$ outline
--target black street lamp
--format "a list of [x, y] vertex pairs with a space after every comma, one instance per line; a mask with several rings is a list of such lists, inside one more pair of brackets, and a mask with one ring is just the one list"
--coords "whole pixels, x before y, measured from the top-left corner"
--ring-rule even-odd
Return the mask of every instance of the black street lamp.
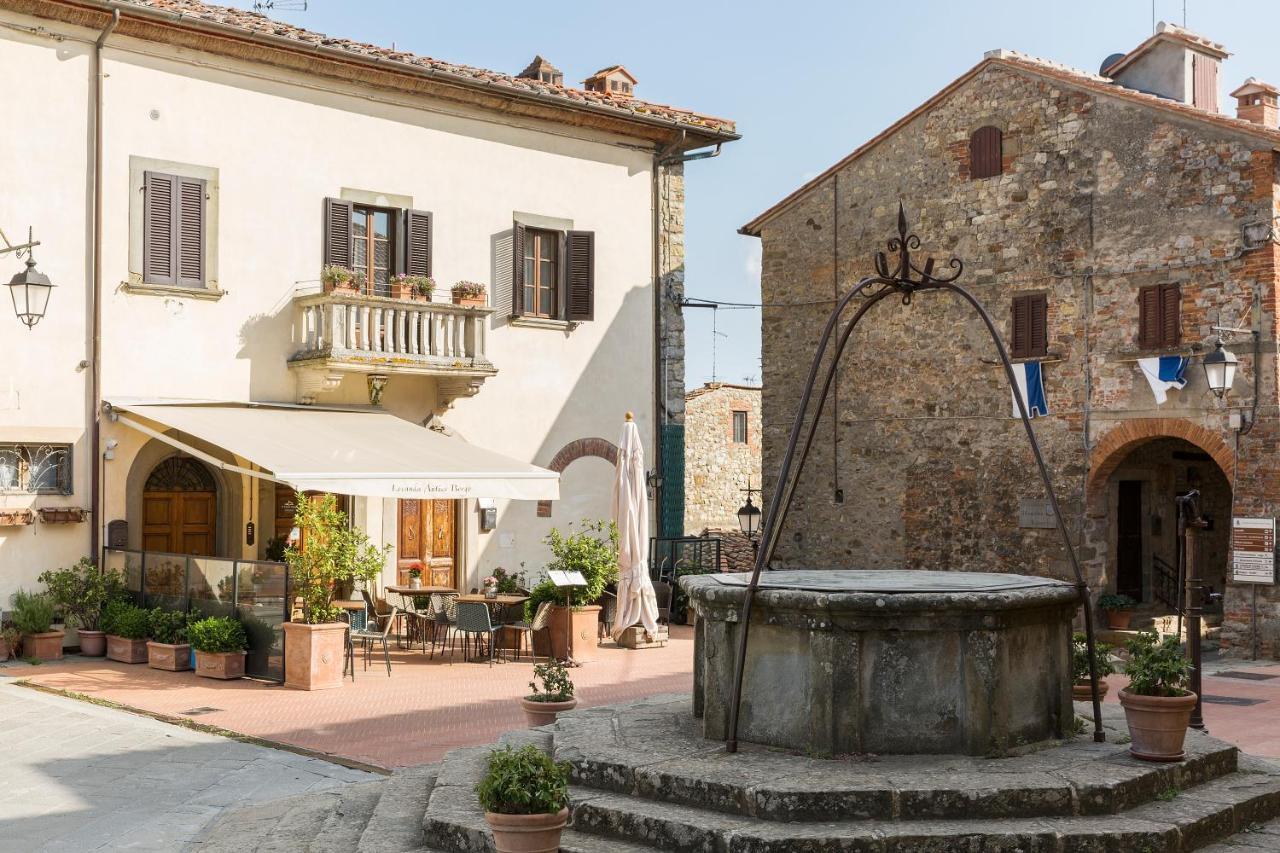
[[11, 246], [0, 231], [0, 239], [4, 239], [5, 246], [0, 249], [0, 254], [16, 253], [19, 258], [26, 253], [26, 268], [14, 276], [8, 283], [15, 312], [19, 320], [30, 329], [44, 317], [53, 285], [47, 276], [37, 270], [33, 255], [33, 247], [40, 244], [33, 240], [29, 229], [28, 241], [24, 244]]
[[1221, 336], [1216, 339], [1214, 351], [1203, 357], [1202, 362], [1209, 388], [1221, 400], [1232, 386], [1238, 362], [1237, 356], [1224, 348]]
[[754, 548], [758, 546], [756, 535], [759, 530], [762, 513], [759, 507], [755, 506], [752, 500], [752, 494], [759, 492], [761, 490], [751, 488], [751, 483], [749, 478], [748, 485], [744, 490], [747, 494], [746, 503], [738, 509], [737, 516], [741, 531], [751, 542]]

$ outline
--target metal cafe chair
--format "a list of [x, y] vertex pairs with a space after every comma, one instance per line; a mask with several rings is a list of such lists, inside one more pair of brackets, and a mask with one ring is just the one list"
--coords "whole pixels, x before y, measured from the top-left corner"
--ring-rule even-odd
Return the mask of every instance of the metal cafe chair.
[[437, 644], [441, 649], [441, 655], [449, 642], [450, 634], [456, 623], [456, 600], [454, 595], [442, 594], [432, 594], [430, 601], [431, 619], [430, 623], [432, 648], [430, 654], [433, 659]]
[[[348, 656], [348, 662], [351, 667], [351, 675], [354, 682], [354, 643], [359, 640], [363, 648], [364, 668], [367, 672], [370, 654], [374, 643], [380, 643], [384, 654], [384, 660], [388, 677], [392, 676], [389, 655], [388, 637], [395, 622], [395, 617], [399, 613], [398, 608], [393, 607], [379, 630], [376, 626], [376, 620], [374, 625], [368, 625], [363, 629], [357, 629], [353, 626], [349, 631]], [[374, 613], [375, 619], [381, 619], [379, 615]]]
[[[492, 667], [497, 645], [497, 635], [504, 627], [500, 624], [496, 625], [492, 622], [488, 605], [477, 602], [458, 602], [457, 607], [457, 621], [454, 630], [454, 644], [461, 637], [464, 643], [464, 661], [469, 660], [468, 648], [473, 641], [478, 643], [482, 637], [487, 638], [489, 666]], [[452, 664], [453, 653], [451, 648], [450, 660]]]
[[532, 620], [528, 622], [520, 621], [506, 624], [505, 627], [517, 632], [516, 660], [518, 660], [526, 638], [528, 642], [529, 655], [531, 659], [535, 659], [534, 648], [534, 636], [538, 631], [549, 630], [549, 617], [551, 602], [543, 602], [538, 607]]
[[658, 610], [658, 622], [661, 624], [669, 624], [670, 620], [673, 591], [672, 585], [664, 581], [660, 581], [653, 584]]

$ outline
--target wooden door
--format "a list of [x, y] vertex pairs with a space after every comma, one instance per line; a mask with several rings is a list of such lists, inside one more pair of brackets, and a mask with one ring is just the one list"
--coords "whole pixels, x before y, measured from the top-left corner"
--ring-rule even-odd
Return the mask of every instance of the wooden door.
[[1116, 521], [1117, 529], [1116, 593], [1130, 596], [1140, 602], [1143, 598], [1143, 546], [1142, 481], [1120, 481]]
[[423, 585], [456, 587], [456, 500], [431, 500], [403, 499], [399, 501], [398, 522], [397, 583], [406, 584], [410, 581], [409, 570], [416, 567], [422, 570]]
[[145, 492], [144, 500], [143, 550], [206, 556], [213, 556], [215, 551], [216, 498], [213, 492]]

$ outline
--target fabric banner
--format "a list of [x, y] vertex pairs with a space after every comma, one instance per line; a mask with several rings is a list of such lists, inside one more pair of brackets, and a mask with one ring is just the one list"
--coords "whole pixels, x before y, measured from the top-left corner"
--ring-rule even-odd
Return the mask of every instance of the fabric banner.
[[1032, 418], [1049, 414], [1042, 380], [1041, 363], [1036, 361], [1028, 361], [1012, 365], [1016, 384], [1011, 390], [1012, 395], [1012, 417], [1021, 418], [1018, 403], [1019, 396], [1025, 402], [1028, 416]]
[[1189, 359], [1181, 356], [1160, 356], [1139, 359], [1138, 364], [1150, 387], [1158, 405], [1165, 404], [1168, 390], [1180, 390], [1187, 384], [1184, 375]]

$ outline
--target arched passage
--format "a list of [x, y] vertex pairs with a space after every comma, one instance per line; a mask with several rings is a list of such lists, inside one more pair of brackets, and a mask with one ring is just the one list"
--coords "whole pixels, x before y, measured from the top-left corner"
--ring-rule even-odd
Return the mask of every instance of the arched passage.
[[1189, 421], [1180, 419], [1132, 419], [1121, 422], [1106, 433], [1092, 450], [1092, 462], [1086, 494], [1090, 516], [1105, 512], [1105, 505], [1099, 501], [1104, 497], [1106, 483], [1117, 467], [1133, 449], [1150, 440], [1161, 438], [1178, 438], [1196, 446], [1211, 457], [1229, 480], [1233, 479], [1234, 455], [1230, 447], [1215, 433]]
[[[561, 473], [573, 462], [584, 457], [597, 457], [605, 460], [611, 465], [617, 466], [618, 447], [604, 438], [593, 437], [578, 439], [567, 444], [557, 452], [548, 466], [549, 470]], [[542, 500], [537, 503], [537, 517], [551, 518], [553, 501]]]

